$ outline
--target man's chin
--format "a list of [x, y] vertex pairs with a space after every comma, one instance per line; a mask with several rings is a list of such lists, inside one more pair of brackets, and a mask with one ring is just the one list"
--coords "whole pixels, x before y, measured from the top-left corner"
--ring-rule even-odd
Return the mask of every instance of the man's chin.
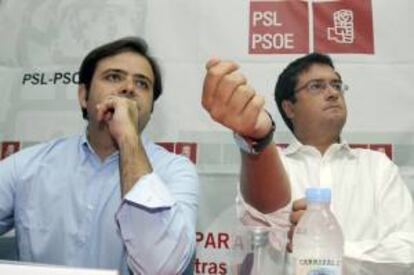
[[334, 128], [337, 128], [340, 133], [345, 124], [346, 120], [347, 119], [342, 116], [335, 116], [337, 117], [332, 117], [330, 118], [328, 123]]

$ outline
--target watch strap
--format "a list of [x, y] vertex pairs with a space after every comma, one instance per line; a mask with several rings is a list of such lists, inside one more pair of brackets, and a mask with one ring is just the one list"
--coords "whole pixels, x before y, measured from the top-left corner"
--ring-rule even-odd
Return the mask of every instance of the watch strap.
[[276, 127], [275, 123], [270, 114], [266, 111], [268, 114], [270, 118], [272, 125], [270, 131], [264, 137], [259, 139], [255, 139], [248, 137], [239, 135], [239, 134], [234, 132], [234, 138], [236, 143], [242, 151], [243, 151], [249, 154], [258, 154], [273, 141], [273, 137]]

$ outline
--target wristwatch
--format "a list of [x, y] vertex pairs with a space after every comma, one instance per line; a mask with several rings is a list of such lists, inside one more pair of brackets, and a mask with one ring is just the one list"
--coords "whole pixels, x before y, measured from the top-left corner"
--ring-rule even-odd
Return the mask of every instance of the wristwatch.
[[273, 136], [276, 126], [274, 121], [269, 113], [267, 112], [271, 120], [272, 125], [270, 130], [266, 135], [266, 136], [260, 139], [255, 139], [248, 137], [242, 136], [235, 132], [233, 132], [235, 142], [241, 150], [249, 154], [256, 155], [260, 153], [263, 149], [273, 141]]

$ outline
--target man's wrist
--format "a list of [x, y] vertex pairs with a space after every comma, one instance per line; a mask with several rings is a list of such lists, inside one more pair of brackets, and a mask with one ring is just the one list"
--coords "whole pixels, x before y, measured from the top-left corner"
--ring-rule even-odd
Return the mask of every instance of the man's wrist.
[[257, 139], [249, 137], [239, 135], [239, 134], [234, 132], [234, 138], [236, 143], [241, 150], [249, 154], [257, 155], [258, 154], [266, 148], [273, 140], [273, 135], [276, 128], [275, 122], [274, 121], [269, 113], [267, 112], [271, 121], [271, 127], [269, 131], [263, 138]]

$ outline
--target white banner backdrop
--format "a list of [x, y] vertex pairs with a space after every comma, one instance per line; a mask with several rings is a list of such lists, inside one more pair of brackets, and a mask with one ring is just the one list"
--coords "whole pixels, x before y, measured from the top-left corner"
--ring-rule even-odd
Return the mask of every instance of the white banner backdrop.
[[[411, 113], [414, 96], [411, 91], [414, 84], [414, 38], [413, 20], [414, 2], [410, 0], [372, 0], [311, 1], [287, 0], [283, 1], [213, 0], [29, 0], [0, 0], [0, 82], [2, 99], [0, 103], [0, 139], [3, 156], [17, 150], [54, 137], [82, 132], [84, 127], [77, 101], [76, 83], [79, 63], [88, 51], [105, 42], [128, 35], [139, 35], [145, 37], [161, 64], [164, 76], [164, 93], [157, 103], [146, 134], [177, 153], [183, 152], [186, 144], [191, 144], [190, 156], [196, 163], [202, 183], [197, 239], [199, 244], [195, 270], [197, 274], [224, 274], [228, 267], [227, 253], [235, 231], [234, 201], [239, 159], [238, 152], [232, 141], [231, 133], [211, 120], [201, 106], [201, 91], [205, 63], [211, 56], [240, 61], [241, 68], [251, 83], [267, 100], [266, 106], [275, 117], [278, 125], [276, 142], [289, 143], [290, 134], [277, 112], [273, 99], [273, 89], [278, 75], [288, 62], [313, 48], [325, 47], [332, 56], [345, 81], [351, 87], [346, 96], [349, 114], [344, 136], [350, 142], [361, 146], [384, 150], [400, 167], [408, 185], [414, 190], [414, 117]], [[324, 26], [335, 31], [336, 36], [317, 36]], [[341, 17], [334, 17], [334, 11], [347, 10]], [[339, 39], [351, 39], [354, 44], [344, 45]], [[271, 39], [259, 41], [267, 33]]]

